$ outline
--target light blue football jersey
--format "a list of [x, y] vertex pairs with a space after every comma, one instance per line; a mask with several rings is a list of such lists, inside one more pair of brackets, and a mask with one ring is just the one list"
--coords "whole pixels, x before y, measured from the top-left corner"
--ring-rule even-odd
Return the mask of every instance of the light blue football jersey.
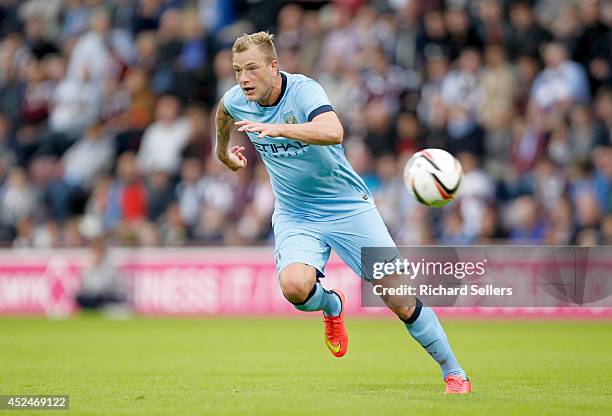
[[[347, 217], [374, 208], [372, 194], [363, 181], [350, 165], [345, 156], [342, 145], [313, 145], [280, 137], [257, 139], [257, 133], [248, 133], [249, 139], [260, 154], [269, 174], [276, 200], [275, 205], [275, 213], [317, 221], [324, 221]], [[282, 89], [280, 97], [274, 105], [264, 106], [255, 101], [247, 100], [238, 84], [227, 91], [223, 98], [225, 108], [231, 117], [238, 121], [243, 120], [266, 123], [304, 123], [310, 121], [319, 114], [333, 110], [326, 93], [317, 82], [303, 75], [281, 72], [282, 82]]]

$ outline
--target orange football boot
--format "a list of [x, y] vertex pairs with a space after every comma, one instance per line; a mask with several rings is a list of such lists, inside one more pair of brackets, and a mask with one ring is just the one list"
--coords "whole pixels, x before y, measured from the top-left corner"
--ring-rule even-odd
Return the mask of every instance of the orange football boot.
[[335, 289], [330, 292], [337, 294], [341, 302], [341, 312], [339, 316], [331, 317], [324, 316], [325, 332], [325, 341], [327, 346], [333, 355], [340, 358], [346, 354], [348, 346], [348, 333], [347, 333], [344, 321], [345, 302], [345, 297], [342, 291]]
[[448, 375], [445, 379], [446, 388], [445, 389], [445, 393], [450, 394], [467, 394], [471, 393], [472, 388], [471, 387], [471, 383], [469, 380], [465, 379], [461, 376]]

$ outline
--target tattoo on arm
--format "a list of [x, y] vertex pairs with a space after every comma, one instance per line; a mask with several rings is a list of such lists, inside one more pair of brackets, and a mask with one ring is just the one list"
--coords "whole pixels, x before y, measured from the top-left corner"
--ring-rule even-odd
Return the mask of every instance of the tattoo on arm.
[[223, 99], [221, 99], [218, 105], [216, 113], [216, 151], [217, 157], [221, 160], [227, 157], [227, 152], [230, 139], [230, 135], [234, 126], [234, 121], [225, 108], [223, 101]]

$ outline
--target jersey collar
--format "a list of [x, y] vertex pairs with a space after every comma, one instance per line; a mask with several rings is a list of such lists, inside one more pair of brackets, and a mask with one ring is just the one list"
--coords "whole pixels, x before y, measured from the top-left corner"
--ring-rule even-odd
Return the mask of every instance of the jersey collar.
[[269, 105], [263, 105], [257, 102], [257, 104], [261, 107], [273, 107], [278, 105], [282, 99], [285, 93], [287, 85], [287, 76], [282, 72], [280, 72], [281, 78], [282, 78], [282, 82], [281, 91], [276, 101], [273, 103]]

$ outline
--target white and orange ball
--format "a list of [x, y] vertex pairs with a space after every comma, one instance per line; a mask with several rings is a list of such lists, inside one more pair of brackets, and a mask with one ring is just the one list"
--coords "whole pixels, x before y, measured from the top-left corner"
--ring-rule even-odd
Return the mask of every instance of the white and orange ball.
[[410, 158], [405, 167], [404, 172], [404, 179], [406, 186], [412, 195], [422, 204], [432, 207], [440, 207], [446, 205], [454, 199], [458, 192], [463, 174], [461, 166], [458, 160], [451, 154], [441, 149], [429, 148], [417, 152]]

